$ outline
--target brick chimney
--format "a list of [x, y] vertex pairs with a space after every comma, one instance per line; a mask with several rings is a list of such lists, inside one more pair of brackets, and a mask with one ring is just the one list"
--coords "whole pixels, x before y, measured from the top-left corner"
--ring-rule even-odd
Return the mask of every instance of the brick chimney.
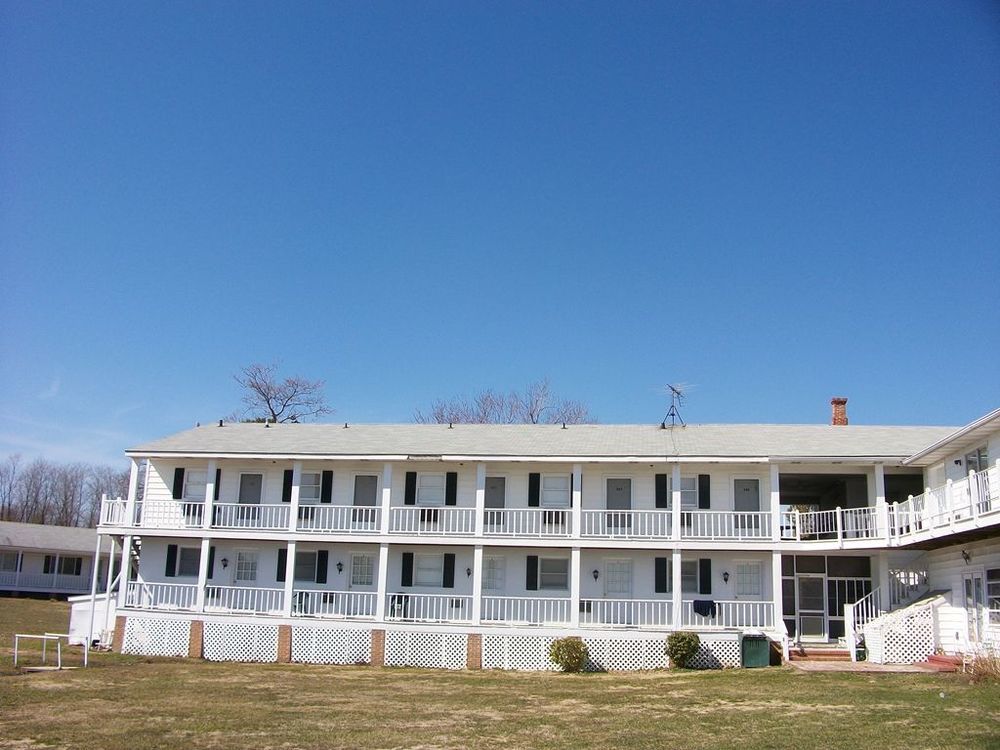
[[837, 426], [844, 426], [848, 425], [848, 419], [846, 406], [848, 401], [847, 397], [832, 397], [831, 402], [832, 409], [831, 424]]

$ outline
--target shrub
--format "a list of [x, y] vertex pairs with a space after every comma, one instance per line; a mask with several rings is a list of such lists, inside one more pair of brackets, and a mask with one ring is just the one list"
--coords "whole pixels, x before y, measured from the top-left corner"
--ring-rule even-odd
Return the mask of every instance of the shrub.
[[685, 668], [688, 662], [692, 659], [699, 649], [700, 645], [700, 638], [695, 632], [677, 631], [669, 635], [667, 639], [666, 652], [671, 666], [678, 668]]
[[549, 648], [549, 658], [565, 672], [579, 672], [583, 670], [588, 658], [588, 650], [586, 645], [579, 637], [566, 637], [554, 641]]
[[968, 666], [968, 673], [973, 682], [979, 682], [988, 681], [995, 682], [1000, 681], [1000, 655], [985, 653], [981, 653], [974, 656]]

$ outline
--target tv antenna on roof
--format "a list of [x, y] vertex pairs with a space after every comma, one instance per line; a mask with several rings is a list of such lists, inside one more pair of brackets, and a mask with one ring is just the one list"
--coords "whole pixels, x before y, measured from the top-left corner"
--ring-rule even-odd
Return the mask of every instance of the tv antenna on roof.
[[678, 421], [683, 426], [687, 426], [680, 414], [679, 407], [684, 398], [684, 388], [683, 384], [672, 385], [667, 383], [667, 388], [671, 396], [671, 405], [664, 419], [661, 423], [661, 428], [665, 429], [667, 418], [671, 423], [670, 427], [674, 427]]

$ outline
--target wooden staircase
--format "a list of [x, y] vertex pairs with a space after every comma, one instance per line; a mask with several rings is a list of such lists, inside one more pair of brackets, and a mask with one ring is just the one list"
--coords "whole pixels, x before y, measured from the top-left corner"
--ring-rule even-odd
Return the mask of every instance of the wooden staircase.
[[835, 644], [827, 645], [818, 644], [809, 646], [797, 645], [792, 645], [789, 649], [789, 661], [844, 661], [851, 662], [850, 651]]

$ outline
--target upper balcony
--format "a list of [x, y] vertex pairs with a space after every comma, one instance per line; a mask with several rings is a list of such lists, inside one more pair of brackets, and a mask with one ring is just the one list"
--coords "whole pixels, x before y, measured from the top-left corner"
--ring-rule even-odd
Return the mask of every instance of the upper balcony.
[[945, 485], [929, 488], [919, 495], [909, 497], [906, 501], [890, 506], [889, 519], [890, 534], [900, 544], [910, 544], [945, 535], [958, 533], [1000, 523], [1000, 460], [992, 466], [956, 481], [949, 480]]

